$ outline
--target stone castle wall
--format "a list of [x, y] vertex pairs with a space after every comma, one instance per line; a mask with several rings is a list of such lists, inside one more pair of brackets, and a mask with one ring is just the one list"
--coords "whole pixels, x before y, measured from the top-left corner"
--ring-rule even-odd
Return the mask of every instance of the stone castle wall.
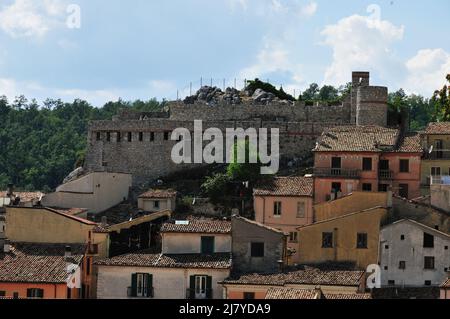
[[[193, 168], [194, 164], [177, 165], [171, 161], [171, 151], [176, 142], [170, 140], [171, 132], [177, 128], [186, 128], [193, 132], [194, 120], [203, 120], [203, 130], [213, 127], [221, 129], [224, 133], [227, 128], [278, 128], [280, 132], [280, 155], [287, 160], [301, 157], [314, 148], [317, 139], [326, 128], [342, 125], [350, 125], [357, 121], [367, 124], [385, 125], [384, 104], [387, 112], [387, 90], [370, 89], [368, 78], [362, 81], [354, 74], [354, 85], [351, 95], [340, 105], [329, 105], [323, 104], [306, 105], [300, 102], [292, 103], [287, 102], [267, 104], [257, 104], [246, 102], [239, 104], [220, 104], [210, 105], [200, 102], [189, 104], [178, 102], [169, 103], [164, 112], [139, 113], [131, 112], [122, 112], [109, 121], [94, 121], [90, 123], [88, 135], [88, 148], [85, 164], [86, 171], [100, 171], [132, 173], [134, 185], [147, 182], [184, 169]], [[377, 113], [375, 117], [369, 110], [373, 105]], [[356, 73], [365, 77], [368, 73]], [[120, 142], [116, 139], [120, 132]], [[131, 133], [131, 141], [127, 140]], [[365, 119], [355, 119], [359, 116]]]

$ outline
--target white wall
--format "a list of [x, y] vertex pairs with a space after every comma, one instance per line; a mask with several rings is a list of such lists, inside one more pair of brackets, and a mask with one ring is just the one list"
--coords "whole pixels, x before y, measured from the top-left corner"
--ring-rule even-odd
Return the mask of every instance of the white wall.
[[[382, 285], [386, 286], [389, 280], [395, 280], [396, 286], [424, 286], [426, 280], [431, 280], [433, 286], [439, 286], [448, 277], [445, 268], [450, 268], [450, 238], [444, 235], [440, 235], [435, 232], [429, 231], [409, 222], [401, 222], [383, 228], [380, 235], [381, 241], [381, 255]], [[434, 236], [434, 248], [423, 248], [423, 237], [424, 231]], [[435, 257], [435, 270], [424, 270], [424, 256]], [[399, 261], [406, 261], [406, 270], [399, 269]], [[401, 241], [401, 235], [405, 235], [405, 240]], [[384, 248], [389, 244], [389, 249]], [[384, 270], [386, 265], [389, 270]], [[445, 251], [445, 246], [449, 247]]]
[[200, 234], [178, 233], [162, 233], [162, 254], [195, 254], [201, 253], [201, 236], [211, 236], [215, 237], [215, 253], [226, 253], [231, 252], [231, 234]]
[[186, 292], [190, 284], [190, 276], [195, 275], [204, 275], [212, 277], [213, 299], [223, 299], [223, 290], [222, 286], [218, 284], [229, 276], [229, 269], [185, 269], [163, 268], [135, 267], [122, 267], [98, 266], [97, 295], [97, 299], [127, 299], [127, 288], [131, 286], [131, 277], [133, 273], [146, 273], [153, 274], [154, 299], [186, 299]]
[[[175, 199], [155, 199], [139, 198], [138, 201], [138, 208], [141, 210], [148, 212], [156, 212], [166, 210], [172, 210], [172, 212], [175, 208]], [[154, 203], [156, 202], [154, 201], [159, 201], [159, 208], [155, 208]]]
[[42, 206], [66, 208], [85, 208], [92, 213], [99, 213], [117, 205], [128, 198], [130, 188], [132, 183], [132, 176], [129, 174], [121, 174], [101, 172], [102, 173], [92, 173], [58, 187], [56, 192], [46, 195], [42, 201]]

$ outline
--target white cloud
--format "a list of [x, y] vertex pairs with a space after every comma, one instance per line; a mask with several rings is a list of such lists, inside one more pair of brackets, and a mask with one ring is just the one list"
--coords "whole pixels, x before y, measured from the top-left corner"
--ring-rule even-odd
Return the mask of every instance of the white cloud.
[[306, 5], [307, 6], [302, 7], [300, 11], [302, 15], [308, 16], [312, 16], [316, 13], [318, 8], [318, 4], [316, 2], [312, 2]]
[[318, 6], [316, 2], [310, 2], [305, 4], [305, 1], [299, 0], [227, 0], [233, 12], [239, 9], [250, 14], [254, 14], [258, 16], [278, 16], [282, 14], [287, 15], [312, 16], [316, 13]]
[[63, 0], [15, 0], [11, 5], [3, 7], [3, 8], [0, 12], [0, 29], [13, 38], [26, 37], [42, 37], [53, 28], [61, 22], [56, 18], [64, 13], [64, 4]]
[[408, 71], [408, 76], [405, 82], [405, 87], [408, 92], [425, 94], [429, 96], [436, 90], [442, 87], [446, 83], [445, 76], [450, 73], [450, 53], [449, 53], [442, 49], [422, 49], [413, 57], [406, 62], [406, 67]]
[[12, 79], [6, 78], [0, 78], [0, 96], [5, 96], [9, 99], [13, 99], [18, 93], [16, 82]]
[[353, 15], [342, 19], [335, 24], [326, 26], [320, 34], [325, 37], [324, 44], [332, 47], [333, 53], [333, 60], [330, 66], [326, 70], [324, 82], [328, 84], [339, 85], [348, 82], [350, 74], [352, 70], [369, 70], [374, 71], [381, 77], [395, 77], [395, 73], [399, 71], [398, 67], [403, 68], [398, 62], [390, 45], [403, 38], [404, 30], [404, 26], [397, 26], [388, 21], [374, 18], [357, 15]]

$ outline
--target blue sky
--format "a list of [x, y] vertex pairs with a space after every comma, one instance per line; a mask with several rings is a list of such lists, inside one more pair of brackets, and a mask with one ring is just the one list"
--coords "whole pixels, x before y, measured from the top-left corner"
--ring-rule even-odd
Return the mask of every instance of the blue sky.
[[[420, 1], [396, 0], [346, 0], [336, 1], [314, 0], [128, 0], [0, 0], [0, 95], [6, 95], [10, 98], [20, 94], [40, 100], [50, 97], [69, 101], [80, 97], [98, 106], [110, 100], [124, 99], [175, 98], [189, 93], [189, 83], [193, 82], [194, 90], [199, 88], [201, 77], [204, 84], [213, 84], [222, 87], [224, 78], [227, 86], [233, 86], [235, 77], [238, 86], [242, 86], [244, 79], [258, 77], [284, 87], [289, 93], [300, 92], [311, 82], [339, 85], [349, 81], [352, 70], [371, 70], [373, 84], [388, 85], [391, 91], [403, 88], [408, 92], [430, 96], [433, 91], [444, 84], [445, 73], [450, 73], [449, 0]], [[67, 20], [78, 22], [78, 7], [80, 15], [80, 28], [68, 28]], [[76, 4], [75, 10], [69, 4]]]

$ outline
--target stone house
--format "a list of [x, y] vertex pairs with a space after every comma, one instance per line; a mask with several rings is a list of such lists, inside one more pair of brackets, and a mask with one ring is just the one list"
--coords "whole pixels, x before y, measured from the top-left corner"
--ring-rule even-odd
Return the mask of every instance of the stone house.
[[156, 212], [164, 210], [168, 210], [175, 211], [176, 205], [177, 191], [169, 189], [167, 190], [150, 189], [150, 190], [142, 194], [138, 198], [138, 208], [143, 211], [148, 212]]
[[380, 236], [380, 261], [382, 272], [381, 274], [382, 286], [414, 287], [439, 286], [447, 277], [450, 267], [450, 235], [424, 225], [412, 220], [405, 219], [393, 223], [382, 228]]
[[318, 140], [314, 151], [314, 188], [316, 204], [335, 199], [355, 191], [374, 192], [385, 192], [391, 189], [398, 195], [405, 198], [412, 199], [420, 196], [420, 168], [422, 151], [419, 134], [404, 134], [402, 130], [386, 128], [378, 126], [342, 126], [326, 130]]
[[283, 268], [288, 263], [287, 248], [287, 236], [284, 232], [251, 220], [238, 216], [232, 216], [232, 243], [233, 273], [251, 273], [255, 272], [262, 273], [269, 273], [276, 272]]
[[187, 220], [179, 221], [173, 220], [162, 225], [161, 229], [162, 243], [162, 253], [157, 253], [150, 251], [141, 251], [100, 260], [95, 263], [97, 278], [97, 298], [101, 299], [110, 298], [118, 299], [135, 298], [178, 299], [223, 299], [223, 293], [222, 286], [218, 284], [230, 275], [231, 263], [231, 222], [225, 220], [203, 219], [191, 218]]
[[288, 247], [292, 253], [291, 260], [295, 262], [298, 258], [297, 249], [298, 238], [297, 237], [297, 228], [304, 225], [311, 224], [313, 220], [313, 179], [308, 177], [278, 177], [269, 182], [262, 183], [254, 188], [254, 202], [255, 220], [260, 223], [280, 230], [289, 235], [288, 242]]

